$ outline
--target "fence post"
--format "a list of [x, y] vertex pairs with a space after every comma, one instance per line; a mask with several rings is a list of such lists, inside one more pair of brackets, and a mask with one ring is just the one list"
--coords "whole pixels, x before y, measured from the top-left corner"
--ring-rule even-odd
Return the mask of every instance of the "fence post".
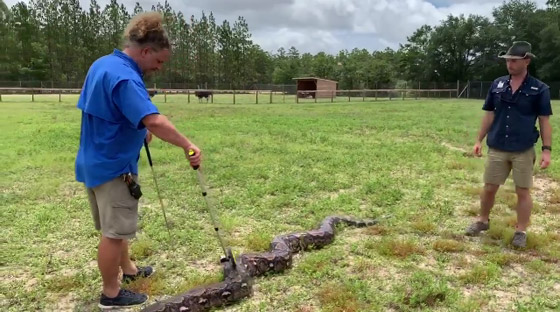
[[318, 93], [315, 89], [314, 96], [314, 103], [317, 103], [317, 97]]
[[269, 104], [272, 104], [273, 95], [273, 91], [271, 89], [270, 94], [270, 99]]
[[377, 101], [378, 95], [377, 96], [377, 91], [375, 91], [375, 101]]
[[32, 87], [31, 92], [32, 98], [32, 102], [34, 102], [34, 90]]
[[363, 102], [365, 102], [365, 94], [366, 92], [364, 88], [363, 92], [362, 96], [363, 94]]
[[0, 91], [0, 102], [2, 102], [2, 95]]
[[256, 104], [258, 104], [258, 98], [259, 90], [256, 90]]
[[334, 101], [334, 95], [335, 91], [333, 91], [335, 90], [331, 91], [331, 103], [335, 102]]
[[482, 90], [483, 86], [483, 82], [481, 80], [480, 85], [480, 98], [482, 98], [482, 94], [483, 94]]
[[61, 97], [62, 91], [59, 90], [59, 102], [61, 102]]
[[405, 91], [402, 91], [402, 100], [405, 100]]
[[467, 85], [467, 99], [471, 98], [470, 97], [470, 80], [468, 80]]
[[457, 97], [459, 97], [460, 89], [460, 80], [457, 80]]
[[296, 90], [296, 96], [295, 97], [296, 103], [299, 103], [299, 92], [300, 91]]
[[190, 91], [191, 90], [187, 89], [188, 103], [190, 103]]
[[350, 99], [351, 95], [350, 96], [351, 92], [349, 90], [348, 92], [348, 102], [351, 102], [351, 97]]
[[236, 104], [235, 90], [233, 90], [233, 104]]
[[214, 92], [212, 92], [211, 96], [210, 94], [211, 100], [211, 104], [213, 104], [213, 100]]

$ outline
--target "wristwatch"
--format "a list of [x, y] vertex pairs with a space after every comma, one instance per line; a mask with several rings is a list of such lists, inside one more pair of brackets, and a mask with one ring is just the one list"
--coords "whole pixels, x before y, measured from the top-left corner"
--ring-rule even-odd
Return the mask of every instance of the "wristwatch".
[[552, 151], [551, 148], [551, 146], [547, 146], [543, 145], [541, 149], [542, 151], [547, 150]]

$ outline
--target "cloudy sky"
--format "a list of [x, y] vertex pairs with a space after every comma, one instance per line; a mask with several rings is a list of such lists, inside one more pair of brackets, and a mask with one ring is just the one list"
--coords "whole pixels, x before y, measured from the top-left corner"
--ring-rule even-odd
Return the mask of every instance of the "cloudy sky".
[[[301, 52], [316, 53], [320, 51], [335, 53], [343, 49], [364, 48], [371, 50], [381, 50], [387, 47], [396, 48], [419, 27], [425, 24], [436, 25], [448, 15], [477, 14], [491, 17], [492, 9], [502, 4], [502, 0], [291, 0], [168, 0], [174, 10], [183, 12], [186, 16], [194, 15], [198, 18], [203, 10], [208, 14], [211, 10], [219, 23], [226, 19], [232, 22], [242, 15], [247, 21], [254, 41], [267, 51], [275, 52], [278, 48], [294, 46]], [[146, 11], [158, 0], [118, 0], [118, 3], [123, 3], [132, 11], [135, 2], [139, 2]], [[79, 0], [83, 8], [89, 8], [89, 0]], [[532, 0], [544, 8], [546, 0]], [[101, 7], [105, 6], [110, 0], [97, 0]], [[17, 2], [16, 0], [3, 0], [10, 6]]]

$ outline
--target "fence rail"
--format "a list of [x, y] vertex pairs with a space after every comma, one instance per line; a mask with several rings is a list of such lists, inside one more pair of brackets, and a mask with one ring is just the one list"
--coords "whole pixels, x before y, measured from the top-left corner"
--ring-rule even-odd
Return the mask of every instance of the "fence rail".
[[[194, 101], [200, 102], [232, 104], [243, 103], [263, 104], [268, 103], [289, 103], [330, 102], [375, 101], [379, 99], [386, 99], [391, 100], [395, 99], [442, 98], [451, 98], [458, 97], [458, 89], [386, 89], [336, 90], [300, 90], [293, 93], [285, 91], [273, 90], [220, 90], [180, 89], [153, 89], [149, 88], [148, 92], [157, 94], [159, 98], [163, 97], [163, 102], [168, 103], [168, 95], [186, 95], [186, 103]], [[6, 97], [10, 95], [30, 95], [33, 103], [37, 96], [58, 96], [58, 101], [62, 103], [62, 96], [70, 94], [80, 94], [81, 89], [77, 88], [0, 88], [0, 103], [3, 95]]]

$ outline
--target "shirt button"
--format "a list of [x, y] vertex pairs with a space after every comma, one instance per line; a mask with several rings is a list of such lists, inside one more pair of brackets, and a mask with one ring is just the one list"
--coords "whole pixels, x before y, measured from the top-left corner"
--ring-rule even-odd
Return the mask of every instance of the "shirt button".
[[506, 138], [508, 138], [508, 135], [505, 135]]
[[509, 115], [506, 117], [509, 118]]
[[508, 106], [509, 110], [511, 107], [512, 106]]

